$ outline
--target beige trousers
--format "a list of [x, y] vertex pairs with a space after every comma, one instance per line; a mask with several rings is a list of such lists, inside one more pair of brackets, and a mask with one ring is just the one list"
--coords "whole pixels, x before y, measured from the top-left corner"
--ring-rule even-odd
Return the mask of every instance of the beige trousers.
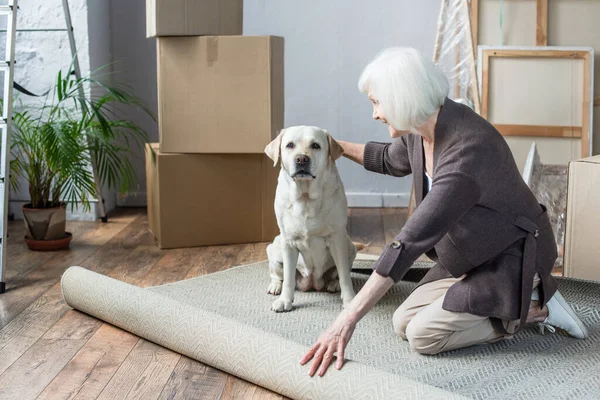
[[[396, 333], [404, 340], [408, 340], [412, 348], [416, 351], [423, 354], [433, 354], [478, 344], [492, 343], [511, 336], [501, 334], [495, 331], [489, 318], [467, 313], [446, 311], [442, 307], [445, 295], [449, 288], [464, 277], [443, 279], [425, 284], [417, 288], [401, 305], [393, 315], [393, 326]], [[514, 332], [520, 321], [512, 321], [504, 324], [508, 332]], [[534, 289], [539, 283], [539, 277], [536, 273], [534, 280]]]

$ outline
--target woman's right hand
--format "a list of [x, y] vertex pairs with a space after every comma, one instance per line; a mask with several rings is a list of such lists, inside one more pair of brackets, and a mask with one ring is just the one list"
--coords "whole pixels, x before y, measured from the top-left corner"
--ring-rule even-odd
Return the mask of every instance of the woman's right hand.
[[351, 338], [356, 326], [356, 322], [351, 319], [348, 314], [342, 311], [336, 320], [331, 324], [329, 328], [320, 335], [316, 343], [307, 352], [300, 361], [301, 366], [305, 364], [312, 359], [314, 360], [308, 374], [312, 377], [318, 369], [318, 376], [323, 376], [333, 359], [333, 355], [337, 353], [337, 360], [335, 363], [336, 369], [341, 369], [344, 362], [344, 354], [346, 346]]
[[365, 144], [361, 144], [349, 142], [341, 141], [336, 141], [341, 145], [344, 151], [344, 156], [349, 159], [361, 165], [365, 164], [364, 163], [364, 154]]

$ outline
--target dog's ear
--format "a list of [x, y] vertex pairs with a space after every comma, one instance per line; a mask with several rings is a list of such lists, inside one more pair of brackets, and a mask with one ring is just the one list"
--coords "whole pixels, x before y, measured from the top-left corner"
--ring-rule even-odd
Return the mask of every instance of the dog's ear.
[[266, 155], [274, 161], [274, 166], [276, 166], [278, 162], [280, 157], [281, 147], [281, 141], [284, 133], [284, 129], [282, 129], [276, 138], [273, 140], [266, 146], [264, 151]]
[[329, 151], [329, 157], [330, 157], [332, 161], [336, 161], [338, 159], [343, 155], [344, 151], [342, 146], [328, 133]]

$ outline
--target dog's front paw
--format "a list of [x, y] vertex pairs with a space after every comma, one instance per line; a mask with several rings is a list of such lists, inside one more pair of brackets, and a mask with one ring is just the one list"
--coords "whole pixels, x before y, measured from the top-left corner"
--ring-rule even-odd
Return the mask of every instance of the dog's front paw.
[[280, 280], [272, 279], [267, 292], [269, 294], [278, 295], [281, 293], [282, 287], [282, 283]]
[[280, 297], [272, 303], [271, 309], [276, 312], [280, 312], [289, 311], [292, 309], [292, 300], [284, 299]]
[[335, 278], [337, 279], [335, 279], [328, 283], [326, 288], [328, 292], [333, 293], [340, 291], [340, 288], [339, 279]]
[[355, 295], [352, 291], [351, 293], [343, 293], [341, 296], [341, 297], [343, 304], [343, 308], [345, 308], [350, 304], [353, 299]]

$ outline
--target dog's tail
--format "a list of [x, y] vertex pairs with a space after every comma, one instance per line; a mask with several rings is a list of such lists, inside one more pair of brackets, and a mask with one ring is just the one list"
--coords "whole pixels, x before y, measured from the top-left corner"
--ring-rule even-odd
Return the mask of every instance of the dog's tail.
[[352, 242], [358, 251], [360, 251], [366, 248], [371, 244], [369, 243], [365, 244], [360, 242]]

